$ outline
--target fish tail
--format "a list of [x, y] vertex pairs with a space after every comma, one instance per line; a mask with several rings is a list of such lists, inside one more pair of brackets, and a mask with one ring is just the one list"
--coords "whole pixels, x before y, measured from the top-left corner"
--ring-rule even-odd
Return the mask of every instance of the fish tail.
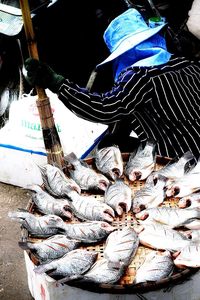
[[16, 219], [20, 220], [20, 219], [22, 220], [26, 218], [29, 214], [29, 212], [27, 211], [15, 211], [11, 212], [12, 211], [8, 212], [8, 217], [10, 217], [12, 219], [16, 220]]
[[41, 264], [43, 265], [36, 266], [33, 270], [35, 273], [40, 274], [45, 273], [45, 272], [50, 270], [51, 269], [49, 265], [50, 264]]
[[42, 189], [39, 185], [35, 184], [30, 184], [32, 185], [28, 185], [27, 188], [32, 191], [36, 192], [40, 192]]
[[18, 243], [19, 247], [23, 249], [24, 250], [33, 249], [34, 247], [33, 248], [33, 243], [28, 242], [24, 241], [19, 241]]
[[146, 141], [146, 145], [152, 146], [155, 147], [157, 142], [155, 139], [151, 138], [150, 138]]
[[184, 153], [183, 158], [187, 161], [188, 161], [194, 158], [194, 156], [192, 152], [190, 151], [188, 151]]
[[43, 177], [44, 176], [46, 175], [46, 167], [41, 165], [37, 165]]
[[73, 152], [70, 153], [65, 156], [64, 155], [64, 160], [70, 163], [72, 163], [76, 161], [77, 161], [78, 158], [77, 157], [75, 153]]

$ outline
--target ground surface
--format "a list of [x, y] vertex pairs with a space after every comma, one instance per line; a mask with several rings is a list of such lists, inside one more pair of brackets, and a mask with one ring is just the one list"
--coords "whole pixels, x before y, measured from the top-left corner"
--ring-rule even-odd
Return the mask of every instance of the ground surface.
[[30, 198], [28, 191], [11, 185], [0, 183], [0, 300], [29, 300], [33, 299], [30, 294], [28, 286], [26, 270], [23, 250], [18, 246], [18, 242], [21, 236], [20, 224], [16, 222], [11, 220], [8, 216], [8, 212], [15, 210], [18, 208], [25, 208]]

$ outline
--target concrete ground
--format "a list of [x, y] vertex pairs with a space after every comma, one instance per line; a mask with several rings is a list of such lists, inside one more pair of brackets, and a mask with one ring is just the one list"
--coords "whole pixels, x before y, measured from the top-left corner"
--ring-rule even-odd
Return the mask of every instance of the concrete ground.
[[29, 300], [33, 299], [29, 291], [23, 250], [18, 246], [18, 242], [21, 236], [20, 224], [15, 221], [11, 220], [8, 216], [8, 212], [15, 210], [18, 208], [26, 208], [28, 202], [30, 198], [30, 195], [27, 190], [21, 188], [6, 184], [0, 183], [0, 275], [0, 300]]

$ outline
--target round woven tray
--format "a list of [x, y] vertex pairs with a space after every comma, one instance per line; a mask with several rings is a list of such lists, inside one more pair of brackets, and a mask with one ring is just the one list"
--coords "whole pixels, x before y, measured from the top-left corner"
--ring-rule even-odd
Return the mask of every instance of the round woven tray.
[[[68, 285], [76, 287], [93, 292], [101, 293], [122, 294], [130, 294], [143, 293], [149, 291], [160, 290], [158, 289], [164, 288], [168, 289], [179, 283], [181, 283], [193, 274], [197, 272], [200, 268], [184, 268], [180, 269], [175, 267], [173, 274], [161, 280], [154, 282], [148, 282], [144, 283], [134, 284], [134, 280], [137, 269], [139, 268], [144, 261], [147, 254], [155, 250], [139, 245], [137, 252], [120, 281], [115, 284], [107, 284], [85, 283], [87, 282], [81, 283], [77, 280], [75, 280], [65, 283]], [[117, 228], [117, 229], [121, 229], [126, 226], [133, 227], [136, 225], [136, 220], [133, 213], [131, 212], [125, 213], [121, 217], [116, 217], [111, 225]], [[98, 254], [97, 260], [103, 258], [103, 256], [105, 245], [105, 240], [104, 242], [90, 246], [80, 248], [85, 248], [91, 251], [96, 251]], [[131, 188], [134, 191], [141, 189], [145, 182], [141, 181], [130, 182], [124, 175], [123, 179]], [[157, 156], [156, 165], [156, 170], [160, 169], [170, 161], [170, 158], [163, 157]], [[177, 207], [179, 198], [169, 198], [164, 200], [161, 206]], [[22, 239], [27, 238], [32, 241], [37, 241], [39, 240], [28, 235], [27, 229], [22, 229]], [[29, 211], [34, 214], [38, 214], [37, 209], [31, 200], [29, 201], [28, 208]], [[38, 264], [38, 260], [30, 250], [27, 250], [28, 254], [33, 263], [37, 265]], [[89, 158], [84, 160], [89, 164], [95, 169], [94, 159]], [[128, 159], [129, 153], [122, 153], [124, 164]], [[96, 198], [101, 201], [104, 196], [96, 194]], [[70, 223], [74, 223], [81, 222], [76, 217]], [[87, 195], [91, 195], [91, 193], [84, 193]]]

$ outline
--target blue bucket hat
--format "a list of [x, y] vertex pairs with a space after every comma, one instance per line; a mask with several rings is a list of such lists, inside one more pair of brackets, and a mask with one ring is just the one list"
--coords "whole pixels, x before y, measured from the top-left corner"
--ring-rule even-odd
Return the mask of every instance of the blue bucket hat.
[[165, 22], [161, 22], [161, 24], [153, 27], [148, 26], [141, 14], [135, 9], [131, 8], [126, 11], [114, 19], [109, 25], [104, 33], [103, 37], [106, 44], [111, 53], [104, 61], [97, 65], [97, 68], [102, 65], [114, 60], [115, 59], [136, 46], [146, 40], [158, 33], [166, 24]]

